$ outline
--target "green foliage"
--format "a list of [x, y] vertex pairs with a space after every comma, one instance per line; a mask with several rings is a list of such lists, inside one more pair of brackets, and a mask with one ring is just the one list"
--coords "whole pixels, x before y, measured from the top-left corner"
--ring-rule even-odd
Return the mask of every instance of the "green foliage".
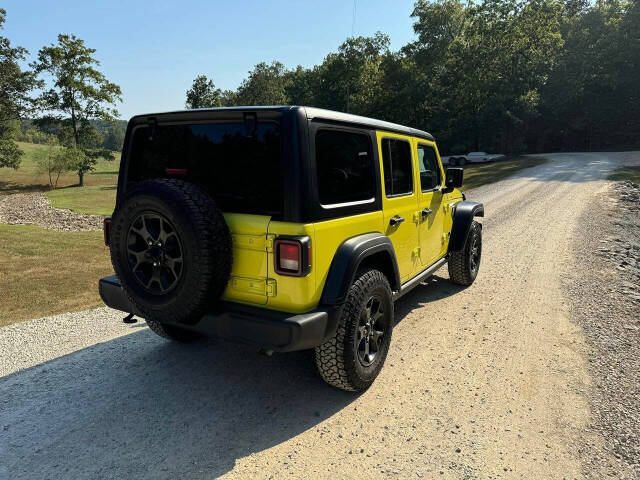
[[594, 3], [583, 0], [484, 0], [476, 2], [457, 0], [417, 0], [413, 11], [415, 39], [397, 52], [389, 51], [389, 38], [381, 33], [368, 37], [350, 37], [318, 66], [288, 70], [279, 62], [257, 64], [236, 92], [223, 92], [223, 105], [266, 105], [291, 104], [316, 106], [389, 120], [430, 131], [436, 135], [443, 152], [459, 153], [474, 150], [509, 153], [640, 146], [640, 1], [599, 0]]
[[82, 40], [74, 36], [59, 34], [57, 43], [40, 49], [37, 62], [31, 64], [36, 73], [46, 72], [53, 80], [53, 86], [41, 94], [39, 100], [42, 109], [49, 113], [37, 121], [42, 128], [56, 128], [60, 143], [83, 150], [82, 162], [78, 156], [77, 170], [80, 185], [83, 185], [84, 174], [95, 167], [97, 157], [112, 158], [112, 154], [107, 150], [98, 148], [103, 140], [91, 122], [94, 118], [106, 121], [115, 121], [119, 112], [112, 106], [121, 99], [121, 90], [119, 86], [107, 80], [105, 76], [94, 67], [100, 64], [93, 56], [96, 50], [86, 46]]
[[283, 64], [279, 62], [274, 62], [270, 64], [262, 62], [255, 66], [253, 70], [249, 72], [248, 78], [243, 81], [238, 90], [234, 99], [235, 103], [241, 105], [284, 105], [288, 103], [289, 99], [286, 92], [287, 83], [286, 70]]
[[46, 149], [39, 151], [36, 159], [37, 169], [38, 173], [47, 174], [49, 181], [49, 185], [51, 189], [56, 189], [61, 175], [65, 172], [72, 171], [75, 165], [73, 156], [68, 154], [68, 149], [58, 147], [58, 142], [53, 138], [49, 141]]
[[[32, 111], [33, 102], [29, 95], [30, 91], [39, 85], [34, 73], [29, 71], [23, 71], [20, 66], [20, 62], [24, 60], [28, 51], [21, 47], [12, 47], [10, 41], [6, 37], [0, 36], [0, 168], [5, 167], [17, 169], [20, 164], [22, 153], [15, 143], [15, 129], [11, 122]], [[0, 29], [2, 31], [6, 16], [6, 11], [0, 7]]]
[[19, 149], [17, 144], [16, 144], [12, 135], [6, 133], [4, 134], [0, 133], [0, 167], [7, 167], [9, 168], [18, 169], [20, 165], [23, 152]]
[[[29, 95], [30, 91], [39, 85], [34, 73], [30, 71], [23, 71], [20, 66], [20, 62], [25, 60], [28, 51], [22, 47], [12, 47], [8, 38], [0, 35], [0, 124], [4, 125], [9, 121], [19, 118], [33, 109], [33, 102]], [[0, 7], [0, 30], [2, 30], [6, 15], [6, 11]]]
[[222, 90], [215, 88], [215, 83], [204, 75], [200, 75], [195, 78], [191, 87], [186, 94], [186, 108], [191, 109], [221, 107], [222, 105]]

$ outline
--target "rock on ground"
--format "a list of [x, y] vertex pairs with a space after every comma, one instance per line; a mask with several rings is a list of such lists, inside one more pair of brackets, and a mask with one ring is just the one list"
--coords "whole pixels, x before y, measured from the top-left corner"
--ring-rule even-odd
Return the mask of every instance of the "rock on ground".
[[80, 214], [67, 210], [52, 207], [48, 198], [41, 192], [35, 193], [22, 193], [0, 196], [0, 224], [35, 225], [53, 230], [64, 231], [75, 231], [98, 230], [102, 229], [103, 216], [97, 215]]

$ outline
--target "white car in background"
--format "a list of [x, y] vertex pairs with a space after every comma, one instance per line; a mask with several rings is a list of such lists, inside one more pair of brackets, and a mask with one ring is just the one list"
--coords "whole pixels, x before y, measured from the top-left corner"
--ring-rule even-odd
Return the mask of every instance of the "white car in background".
[[466, 164], [477, 163], [485, 163], [505, 158], [505, 154], [489, 154], [485, 152], [471, 152], [467, 154], [446, 156], [440, 158], [443, 164], [447, 164], [451, 166], [461, 166]]

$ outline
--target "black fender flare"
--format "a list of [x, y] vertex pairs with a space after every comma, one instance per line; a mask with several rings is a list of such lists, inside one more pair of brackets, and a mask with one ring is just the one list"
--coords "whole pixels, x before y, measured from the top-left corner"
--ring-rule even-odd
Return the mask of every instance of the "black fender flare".
[[356, 273], [362, 262], [371, 257], [376, 255], [376, 262], [389, 279], [392, 291], [397, 291], [400, 287], [400, 277], [394, 248], [389, 237], [378, 232], [374, 232], [356, 236], [345, 240], [337, 249], [329, 269], [320, 301], [321, 305], [338, 306], [344, 303], [349, 289], [354, 280]]
[[484, 217], [484, 206], [482, 203], [467, 201], [462, 201], [452, 206], [452, 217], [453, 223], [449, 243], [448, 252], [454, 252], [461, 251], [464, 247], [465, 241], [474, 217]]

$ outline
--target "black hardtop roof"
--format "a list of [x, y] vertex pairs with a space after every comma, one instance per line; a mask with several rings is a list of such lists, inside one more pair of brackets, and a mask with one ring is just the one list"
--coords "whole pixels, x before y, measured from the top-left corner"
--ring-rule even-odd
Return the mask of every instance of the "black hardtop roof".
[[150, 117], [174, 114], [199, 112], [205, 112], [255, 110], [275, 110], [285, 112], [296, 110], [302, 111], [308, 120], [316, 119], [339, 123], [354, 124], [380, 130], [390, 131], [427, 139], [433, 141], [434, 137], [428, 132], [394, 123], [351, 114], [314, 107], [296, 106], [279, 106], [241, 106], [199, 109], [191, 110], [172, 111], [146, 114], [133, 116], [131, 120], [135, 119], [139, 121], [141, 117]]

